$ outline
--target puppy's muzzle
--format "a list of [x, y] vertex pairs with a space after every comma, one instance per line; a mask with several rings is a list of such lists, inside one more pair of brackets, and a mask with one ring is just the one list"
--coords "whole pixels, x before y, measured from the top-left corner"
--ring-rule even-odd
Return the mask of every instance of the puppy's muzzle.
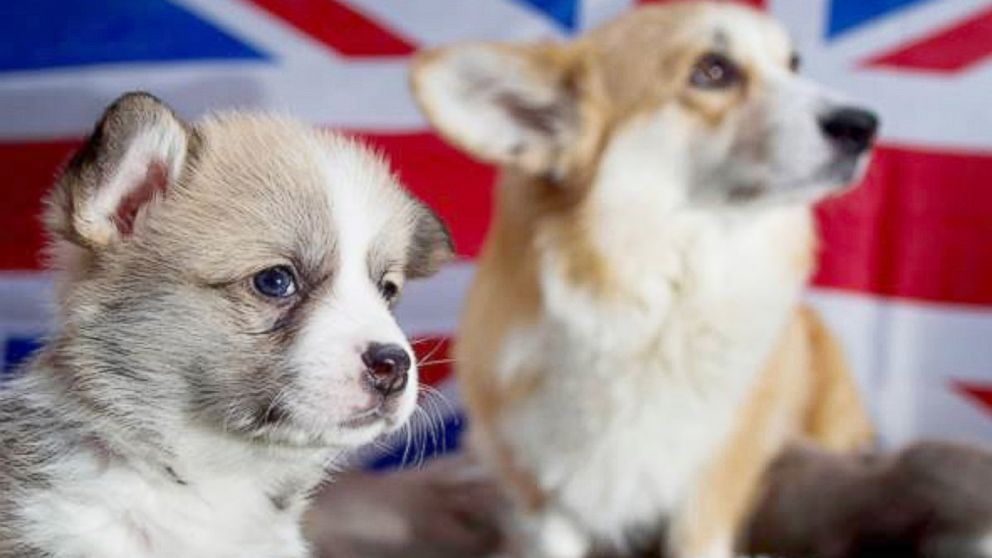
[[859, 155], [867, 150], [871, 145], [878, 127], [878, 118], [873, 112], [856, 107], [840, 107], [832, 110], [819, 118], [820, 127], [823, 133], [841, 153], [854, 156]]
[[369, 384], [373, 390], [385, 397], [389, 397], [402, 392], [408, 383], [411, 360], [406, 350], [397, 344], [391, 344], [371, 343], [362, 355], [362, 360], [366, 367], [366, 374]]

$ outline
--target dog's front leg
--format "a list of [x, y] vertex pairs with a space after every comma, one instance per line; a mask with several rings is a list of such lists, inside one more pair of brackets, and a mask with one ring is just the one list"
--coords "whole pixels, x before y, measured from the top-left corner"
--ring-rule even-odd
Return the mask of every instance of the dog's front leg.
[[514, 516], [513, 535], [509, 542], [512, 555], [518, 558], [583, 558], [588, 555], [592, 546], [591, 537], [579, 526], [566, 515], [551, 507], [539, 511], [527, 512], [519, 512]]

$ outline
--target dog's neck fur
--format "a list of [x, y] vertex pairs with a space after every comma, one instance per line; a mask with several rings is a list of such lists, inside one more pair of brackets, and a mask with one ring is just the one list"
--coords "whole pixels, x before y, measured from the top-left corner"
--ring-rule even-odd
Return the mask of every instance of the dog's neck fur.
[[[685, 200], [689, 178], [674, 170], [681, 152], [674, 146], [662, 153], [641, 154], [620, 139], [608, 146], [591, 172], [582, 173], [581, 179], [563, 183], [530, 177], [504, 167], [499, 186], [499, 201], [493, 225], [481, 265], [494, 268], [495, 261], [511, 258], [521, 264], [512, 268], [515, 276], [506, 284], [529, 290], [544, 300], [546, 310], [555, 313], [555, 306], [569, 311], [577, 304], [628, 313], [633, 308], [645, 310], [645, 301], [665, 301], [664, 313], [681, 298], [693, 296], [682, 288], [687, 276], [706, 273], [696, 267], [727, 259], [732, 255], [722, 251], [727, 244], [738, 244], [739, 250], [765, 254], [777, 262], [779, 279], [792, 288], [778, 294], [790, 309], [813, 269], [816, 236], [809, 202], [775, 206], [711, 208], [689, 206]], [[556, 288], [548, 283], [548, 277], [560, 277], [570, 288], [588, 293], [580, 299], [554, 300]], [[623, 200], [637, 199], [633, 192], [660, 197], [642, 205]], [[653, 312], [644, 316], [648, 324], [661, 324], [663, 315]], [[562, 322], [571, 328], [582, 323], [571, 318]], [[761, 247], [760, 237], [772, 243]], [[752, 287], [760, 290], [766, 287], [755, 283]], [[501, 247], [517, 248], [512, 253]]]
[[[631, 176], [598, 174], [597, 178], [629, 182], [588, 184], [584, 197], [553, 190], [577, 186], [523, 178], [505, 171], [499, 190], [499, 208], [482, 257], [465, 323], [500, 339], [498, 352], [476, 348], [483, 334], [464, 335], [458, 358], [496, 359], [489, 365], [505, 387], [500, 400], [486, 401], [470, 388], [467, 396], [480, 418], [512, 406], [497, 425], [523, 470], [533, 471], [538, 490], [553, 492], [600, 537], [611, 541], [636, 523], [671, 512], [733, 424], [734, 416], [796, 305], [811, 268], [814, 242], [811, 213], [806, 205], [760, 208], [741, 213], [675, 207], [663, 214], [637, 217], [592, 203], [591, 189], [607, 187], [638, 188]], [[622, 476], [612, 481], [609, 499], [588, 491], [602, 484], [604, 471], [614, 471], [616, 455], [627, 455]], [[548, 420], [543, 409], [558, 408], [563, 421]], [[651, 438], [650, 452], [642, 441]], [[526, 429], [528, 436], [512, 436]], [[665, 448], [681, 448], [670, 455]]]
[[[10, 529], [22, 521], [32, 526], [41, 545], [60, 540], [87, 555], [133, 556], [135, 552], [156, 557], [155, 545], [185, 549], [196, 555], [240, 556], [246, 536], [255, 537], [261, 557], [284, 551], [286, 556], [300, 556], [305, 545], [298, 525], [309, 495], [341, 452], [322, 448], [290, 448], [246, 440], [196, 424], [193, 419], [154, 411], [154, 401], [148, 401], [146, 417], [137, 406], [126, 412], [88, 396], [72, 357], [72, 339], [59, 335], [0, 394], [0, 413], [14, 435], [19, 431], [26, 435], [48, 434], [32, 443], [4, 444], [7, 448], [19, 447], [17, 459], [43, 466], [44, 473], [31, 484], [38, 490], [22, 493], [19, 510], [0, 510]], [[121, 529], [120, 514], [128, 526], [116, 537], [89, 539], [78, 534], [90, 518], [108, 521], [104, 529]], [[203, 539], [197, 544], [196, 528], [216, 535], [216, 540]], [[11, 540], [26, 553], [31, 541]], [[109, 555], [99, 544], [119, 544]], [[0, 543], [0, 555], [7, 556], [5, 546]]]

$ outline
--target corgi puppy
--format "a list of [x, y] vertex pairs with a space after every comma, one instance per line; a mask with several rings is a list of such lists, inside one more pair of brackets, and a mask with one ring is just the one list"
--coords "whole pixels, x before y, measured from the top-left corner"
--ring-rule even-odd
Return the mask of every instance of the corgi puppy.
[[383, 159], [357, 142], [283, 118], [234, 112], [187, 123], [153, 96], [132, 92], [113, 103], [61, 175], [48, 199], [46, 217], [57, 274], [58, 328], [42, 350], [0, 394], [0, 555], [4, 558], [299, 558], [309, 555], [299, 522], [309, 494], [342, 455], [404, 425], [417, 403], [417, 369], [411, 348], [390, 312], [406, 280], [429, 275], [453, 253], [446, 228], [429, 209], [402, 190]]
[[774, 20], [757, 11], [730, 3], [676, 3], [638, 8], [568, 43], [464, 44], [424, 52], [412, 67], [412, 87], [424, 113], [444, 137], [475, 157], [501, 166], [496, 216], [480, 259], [458, 335], [456, 365], [471, 421], [473, 448], [515, 500], [516, 553], [525, 557], [577, 558], [593, 549], [634, 547], [666, 528], [665, 549], [676, 558], [729, 558], [763, 470], [787, 439], [805, 435], [836, 449], [855, 448], [871, 439], [871, 427], [837, 344], [813, 313], [800, 307], [801, 295], [815, 263], [816, 238], [810, 205], [860, 178], [876, 133], [876, 115], [803, 78], [787, 34]]

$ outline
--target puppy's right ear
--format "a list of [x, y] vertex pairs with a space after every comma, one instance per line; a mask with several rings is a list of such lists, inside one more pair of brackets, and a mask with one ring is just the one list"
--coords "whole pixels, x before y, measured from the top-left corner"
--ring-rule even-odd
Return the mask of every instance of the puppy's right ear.
[[587, 87], [582, 65], [567, 45], [547, 44], [523, 45], [489, 44], [479, 43], [454, 46], [420, 53], [412, 64], [411, 83], [414, 95], [430, 121], [447, 139], [483, 161], [512, 166], [530, 174], [560, 177], [568, 172], [573, 162], [584, 153], [583, 138], [589, 138], [590, 120], [582, 108]]
[[104, 247], [128, 238], [152, 205], [176, 183], [184, 167], [190, 137], [186, 127], [165, 104], [147, 93], [128, 93], [119, 98], [107, 109], [84, 145], [67, 165], [48, 201], [46, 212], [46, 222], [50, 231], [73, 243], [92, 248]]

